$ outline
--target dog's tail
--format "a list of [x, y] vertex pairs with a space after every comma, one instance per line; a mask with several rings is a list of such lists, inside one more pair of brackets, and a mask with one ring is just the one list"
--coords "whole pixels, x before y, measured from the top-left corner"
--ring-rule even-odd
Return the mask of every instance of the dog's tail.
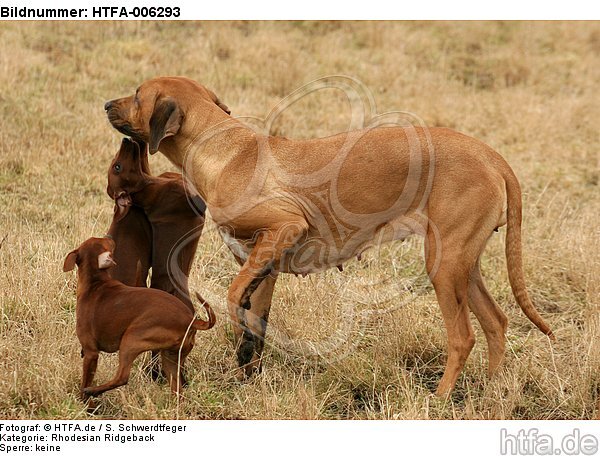
[[508, 273], [509, 280], [513, 293], [518, 304], [529, 319], [533, 323], [545, 334], [555, 341], [555, 336], [550, 328], [544, 321], [534, 306], [528, 294], [525, 284], [522, 262], [522, 247], [521, 234], [522, 212], [522, 201], [520, 185], [512, 170], [508, 165], [504, 177], [506, 185], [507, 197], [507, 212], [506, 253]]
[[192, 323], [192, 327], [198, 330], [207, 330], [212, 328], [216, 322], [216, 316], [214, 312], [210, 306], [202, 297], [197, 291], [196, 296], [203, 306], [206, 311], [208, 316], [208, 320], [206, 321], [199, 318], [196, 318], [194, 322]]

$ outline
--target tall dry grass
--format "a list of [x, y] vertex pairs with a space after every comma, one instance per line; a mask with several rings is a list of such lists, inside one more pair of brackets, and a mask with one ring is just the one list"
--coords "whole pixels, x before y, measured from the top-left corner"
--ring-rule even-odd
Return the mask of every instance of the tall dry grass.
[[[372, 90], [379, 112], [396, 109], [415, 112], [430, 125], [448, 126], [484, 140], [505, 156], [520, 178], [524, 193], [524, 254], [527, 283], [534, 300], [559, 339], [553, 346], [526, 319], [514, 303], [507, 280], [502, 233], [490, 241], [483, 267], [489, 289], [510, 317], [507, 358], [502, 373], [488, 381], [485, 340], [476, 322], [477, 343], [450, 401], [431, 396], [444, 368], [445, 334], [435, 297], [420, 267], [421, 240], [412, 240], [399, 250], [396, 245], [348, 265], [344, 272], [331, 271], [306, 278], [280, 277], [271, 318], [271, 341], [290, 340], [266, 349], [265, 373], [242, 385], [233, 380], [234, 355], [224, 309], [224, 296], [237, 268], [209, 223], [200, 245], [190, 284], [211, 299], [221, 317], [214, 331], [199, 334], [189, 364], [190, 385], [184, 401], [177, 405], [164, 385], [150, 383], [137, 362], [129, 385], [104, 395], [99, 416], [114, 418], [590, 418], [600, 390], [600, 273], [598, 91], [600, 76], [600, 30], [597, 23], [488, 22], [450, 23], [233, 22], [203, 23], [9, 23], [0, 26], [0, 288], [0, 415], [4, 418], [89, 418], [77, 397], [81, 363], [75, 331], [75, 275], [61, 273], [64, 255], [89, 236], [104, 234], [113, 210], [105, 191], [106, 169], [121, 140], [104, 118], [103, 101], [130, 93], [143, 79], [166, 74], [186, 75], [212, 88], [236, 115], [264, 116], [286, 93], [318, 77], [337, 73], [358, 78]], [[274, 126], [276, 133], [296, 137], [322, 136], [345, 129], [350, 118], [345, 100], [333, 92], [321, 92], [303, 100], [285, 113]], [[410, 290], [396, 298], [395, 309], [359, 324], [352, 313], [376, 307], [398, 291], [405, 277], [415, 278]], [[116, 356], [104, 355], [100, 361], [97, 381], [107, 380], [115, 372]], [[164, 157], [154, 156], [151, 164], [157, 172], [170, 168]], [[376, 288], [364, 285], [381, 278]]]

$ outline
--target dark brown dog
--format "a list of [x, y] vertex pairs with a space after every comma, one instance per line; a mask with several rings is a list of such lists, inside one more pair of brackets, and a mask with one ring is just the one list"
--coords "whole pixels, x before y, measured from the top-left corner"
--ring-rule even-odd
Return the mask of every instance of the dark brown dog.
[[[125, 215], [115, 201], [114, 214], [107, 236], [115, 241], [116, 245], [113, 257], [116, 263], [109, 271], [111, 277], [129, 286], [146, 287], [149, 270], [152, 265], [152, 228], [143, 210], [137, 207], [131, 207]], [[161, 373], [158, 356], [158, 352], [152, 352], [151, 359], [147, 367], [147, 371], [151, 378], [156, 381], [160, 378]]]
[[[115, 200], [117, 208], [113, 225], [125, 222], [137, 208], [141, 209], [150, 223], [152, 235], [152, 253], [151, 264], [152, 270], [151, 287], [166, 291], [181, 299], [193, 311], [193, 306], [189, 295], [188, 278], [204, 222], [205, 205], [201, 198], [191, 189], [186, 186], [180, 173], [165, 173], [159, 176], [152, 176], [149, 169], [146, 144], [136, 142], [124, 137], [119, 151], [111, 163], [108, 173], [108, 194]], [[139, 223], [136, 216], [130, 224]]]
[[[205, 205], [203, 201], [191, 192], [189, 202], [181, 173], [164, 173], [157, 177], [151, 176], [145, 144], [137, 144], [126, 138], [122, 142], [120, 149], [109, 167], [107, 192], [115, 201], [115, 214], [108, 233], [116, 242], [115, 258], [117, 266], [111, 269], [111, 276], [130, 286], [145, 286], [149, 267], [152, 267], [151, 287], [165, 291], [176, 296], [193, 310], [188, 287], [188, 280], [199, 237], [203, 229]], [[155, 381], [160, 375], [157, 352], [153, 352], [149, 373]], [[180, 253], [169, 263], [172, 250], [180, 246]], [[147, 213], [151, 216], [154, 223], [149, 222]]]
[[[62, 268], [66, 273], [78, 265], [77, 309], [76, 333], [82, 346], [83, 362], [83, 373], [81, 385], [81, 395], [84, 400], [91, 396], [97, 396], [109, 390], [126, 384], [130, 374], [131, 365], [138, 355], [149, 350], [160, 350], [163, 368], [173, 392], [178, 393], [182, 386], [181, 371], [187, 357], [193, 346], [196, 330], [209, 330], [214, 326], [216, 318], [210, 306], [198, 296], [208, 314], [208, 321], [197, 319], [187, 306], [170, 294], [159, 290], [127, 286], [109, 276], [108, 269], [115, 264], [112, 255], [115, 248], [114, 240], [106, 238], [90, 238], [79, 247], [68, 254]], [[119, 351], [119, 367], [116, 375], [111, 381], [99, 386], [91, 387], [97, 364], [98, 356], [100, 351], [111, 353]]]
[[150, 223], [142, 209], [135, 207], [131, 207], [125, 216], [121, 215], [119, 206], [115, 203], [115, 213], [107, 235], [115, 241], [116, 245], [114, 253], [115, 266], [110, 271], [110, 275], [124, 284], [131, 286], [146, 286], [147, 278], [152, 259], [152, 231]]

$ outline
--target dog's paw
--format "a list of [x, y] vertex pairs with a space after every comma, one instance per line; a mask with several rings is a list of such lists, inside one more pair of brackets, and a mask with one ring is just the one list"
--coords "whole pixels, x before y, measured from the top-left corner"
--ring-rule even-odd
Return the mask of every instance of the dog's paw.
[[247, 310], [250, 310], [251, 308], [251, 301], [249, 296], [247, 297], [244, 296], [241, 301], [240, 303], [241, 307]]
[[87, 399], [88, 398], [92, 397], [96, 397], [97, 395], [94, 388], [92, 387], [87, 387], [82, 390], [82, 396]]

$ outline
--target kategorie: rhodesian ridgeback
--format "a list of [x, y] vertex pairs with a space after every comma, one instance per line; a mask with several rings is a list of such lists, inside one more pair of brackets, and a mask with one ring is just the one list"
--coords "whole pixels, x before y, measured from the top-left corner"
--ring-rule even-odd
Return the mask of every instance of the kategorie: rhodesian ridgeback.
[[489, 372], [494, 373], [504, 358], [507, 318], [486, 289], [480, 271], [480, 257], [493, 231], [506, 224], [506, 255], [509, 280], [517, 302], [529, 319], [544, 333], [553, 338], [551, 330], [536, 311], [526, 291], [522, 263], [521, 228], [522, 211], [521, 190], [514, 172], [500, 155], [480, 141], [446, 128], [380, 127], [347, 132], [325, 138], [298, 140], [262, 135], [229, 115], [229, 110], [212, 91], [185, 77], [161, 77], [144, 82], [133, 95], [105, 103], [109, 121], [118, 131], [149, 144], [150, 154], [159, 150], [189, 175], [242, 268], [228, 290], [228, 308], [235, 329], [239, 365], [247, 376], [259, 368], [274, 283], [279, 272], [306, 274], [342, 264], [373, 244], [405, 238], [414, 233], [425, 237], [425, 264], [434, 287], [447, 330], [448, 356], [445, 371], [436, 391], [439, 396], [451, 392], [475, 342], [468, 309], [475, 314], [485, 332], [489, 349]]

